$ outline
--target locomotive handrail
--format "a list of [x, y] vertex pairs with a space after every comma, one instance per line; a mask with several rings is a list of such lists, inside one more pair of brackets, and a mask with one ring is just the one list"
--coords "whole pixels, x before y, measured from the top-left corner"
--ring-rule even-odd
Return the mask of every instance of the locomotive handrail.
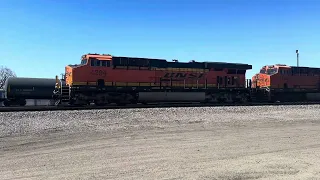
[[269, 92], [270, 92], [270, 88], [268, 87], [266, 87], [266, 91]]

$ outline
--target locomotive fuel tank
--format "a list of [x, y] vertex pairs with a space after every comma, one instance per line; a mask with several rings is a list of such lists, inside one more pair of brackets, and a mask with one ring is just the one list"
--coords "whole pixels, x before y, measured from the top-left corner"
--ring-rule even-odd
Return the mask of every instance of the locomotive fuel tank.
[[320, 101], [320, 93], [306, 93], [306, 99], [309, 101]]
[[206, 96], [205, 92], [140, 92], [139, 95], [138, 101], [141, 102], [200, 102], [205, 101], [206, 97]]
[[12, 77], [8, 78], [5, 84], [5, 91], [6, 105], [15, 104], [25, 105], [25, 100], [28, 99], [51, 99], [53, 94], [53, 89], [54, 91], [56, 81], [55, 79], [39, 78], [35, 78], [15, 77]]

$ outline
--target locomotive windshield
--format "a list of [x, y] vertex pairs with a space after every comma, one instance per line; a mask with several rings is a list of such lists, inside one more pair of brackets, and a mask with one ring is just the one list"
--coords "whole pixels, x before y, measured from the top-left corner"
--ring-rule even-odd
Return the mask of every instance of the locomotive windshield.
[[277, 73], [278, 72], [278, 68], [270, 68], [270, 67], [267, 69], [264, 68], [260, 70], [260, 73], [263, 74], [272, 75]]
[[271, 75], [276, 74], [278, 71], [278, 69], [276, 68], [268, 68], [266, 74]]

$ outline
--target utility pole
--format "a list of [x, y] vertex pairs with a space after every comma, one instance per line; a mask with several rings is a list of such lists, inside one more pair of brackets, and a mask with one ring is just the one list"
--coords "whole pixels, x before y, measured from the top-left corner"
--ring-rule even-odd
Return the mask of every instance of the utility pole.
[[299, 50], [296, 50], [297, 58], [297, 67], [299, 67]]

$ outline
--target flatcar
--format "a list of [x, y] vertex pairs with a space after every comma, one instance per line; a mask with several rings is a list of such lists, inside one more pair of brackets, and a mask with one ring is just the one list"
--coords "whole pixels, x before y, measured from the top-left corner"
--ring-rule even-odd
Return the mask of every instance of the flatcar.
[[261, 68], [259, 73], [255, 74], [252, 78], [252, 88], [258, 88], [268, 90], [269, 94], [271, 100], [288, 101], [300, 101], [313, 100], [312, 96], [316, 97], [319, 92], [320, 86], [320, 68], [308, 67], [302, 67], [290, 66], [283, 64], [276, 64], [274, 65], [266, 65]]
[[6, 80], [4, 88], [5, 92], [5, 94], [4, 99], [5, 97], [4, 104], [6, 106], [10, 106], [14, 105], [25, 106], [26, 104], [26, 99], [52, 99], [52, 94], [55, 88], [56, 81], [54, 78], [50, 79], [46, 78], [36, 78], [16, 77], [11, 77]]
[[[168, 61], [164, 59], [141, 58], [135, 57], [113, 56], [109, 54], [84, 54], [81, 58], [81, 63], [74, 65], [67, 65], [65, 68], [65, 75], [62, 79], [56, 78], [56, 87], [53, 97], [56, 101], [56, 105], [63, 104], [83, 105], [93, 103], [97, 105], [104, 105], [110, 103], [114, 103], [122, 105], [129, 103], [170, 102], [232, 102], [239, 101], [243, 102], [247, 101], [250, 95], [246, 86], [246, 79], [245, 75], [247, 70], [252, 69], [252, 66], [248, 64], [236, 63], [210, 62], [197, 62], [193, 60], [186, 62], [179, 62], [178, 60]], [[63, 80], [66, 85], [61, 85]]]

